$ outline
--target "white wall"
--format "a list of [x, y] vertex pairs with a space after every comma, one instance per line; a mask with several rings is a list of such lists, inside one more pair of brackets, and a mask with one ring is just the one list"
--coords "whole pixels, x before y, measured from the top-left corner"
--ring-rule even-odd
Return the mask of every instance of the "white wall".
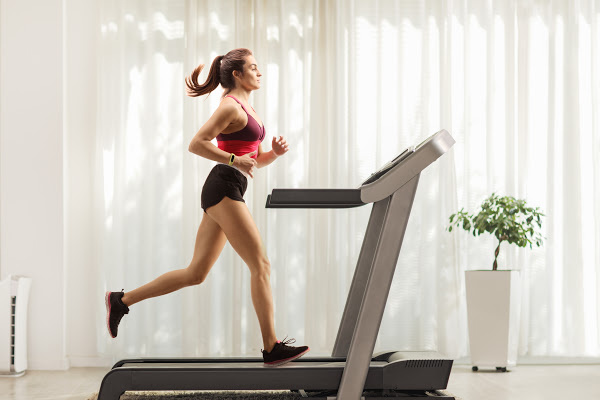
[[37, 0], [25, 2], [14, 0], [0, 0], [0, 278], [13, 273], [33, 277], [28, 323], [29, 369], [64, 369], [73, 366], [108, 365], [96, 357], [97, 319], [105, 317], [94, 314], [96, 304], [94, 281], [88, 278], [94, 271], [91, 225], [92, 172], [96, 103], [96, 40], [98, 9], [97, 0]]
[[65, 286], [63, 208], [63, 43], [62, 23], [63, 19], [63, 5], [61, 0], [38, 0], [25, 2], [14, 0], [0, 0], [0, 225], [0, 275], [19, 274], [33, 278], [29, 307], [29, 323], [28, 344], [30, 369], [60, 369], [68, 367], [65, 345]]

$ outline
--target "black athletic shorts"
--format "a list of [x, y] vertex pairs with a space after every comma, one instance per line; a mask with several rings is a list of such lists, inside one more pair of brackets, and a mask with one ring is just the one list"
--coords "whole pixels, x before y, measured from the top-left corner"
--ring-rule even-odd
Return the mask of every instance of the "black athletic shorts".
[[201, 207], [206, 211], [210, 207], [219, 203], [225, 196], [237, 201], [245, 202], [243, 198], [247, 188], [247, 179], [237, 168], [223, 164], [217, 164], [211, 171], [208, 176], [202, 189], [201, 196]]

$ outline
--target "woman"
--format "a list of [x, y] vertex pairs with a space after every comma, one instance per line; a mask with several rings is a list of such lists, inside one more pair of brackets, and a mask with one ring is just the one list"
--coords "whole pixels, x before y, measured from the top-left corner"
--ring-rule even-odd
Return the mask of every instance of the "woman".
[[[253, 178], [254, 170], [270, 164], [289, 150], [284, 137], [273, 138], [271, 151], [263, 153], [261, 143], [265, 136], [264, 126], [254, 110], [248, 103], [251, 92], [260, 88], [260, 73], [251, 50], [236, 49], [214, 60], [205, 83], [201, 85], [196, 81], [204, 65], [200, 64], [186, 80], [188, 96], [195, 97], [210, 93], [220, 85], [225, 89], [222, 101], [215, 112], [196, 134], [189, 145], [190, 152], [219, 163], [211, 170], [202, 189], [201, 202], [204, 213], [197, 235], [193, 258], [189, 266], [183, 269], [167, 272], [149, 283], [129, 292], [107, 292], [105, 297], [108, 329], [112, 337], [116, 337], [119, 323], [124, 314], [128, 314], [130, 306], [145, 299], [166, 294], [185, 287], [202, 283], [228, 241], [249, 267], [251, 275], [251, 296], [261, 329], [264, 347], [262, 354], [266, 366], [278, 366], [298, 358], [310, 350], [307, 346], [297, 347], [289, 346], [293, 339], [282, 342], [275, 338], [273, 303], [270, 281], [270, 263], [265, 253], [260, 234], [243, 198], [247, 185], [247, 176]], [[218, 147], [211, 143], [216, 136]]]

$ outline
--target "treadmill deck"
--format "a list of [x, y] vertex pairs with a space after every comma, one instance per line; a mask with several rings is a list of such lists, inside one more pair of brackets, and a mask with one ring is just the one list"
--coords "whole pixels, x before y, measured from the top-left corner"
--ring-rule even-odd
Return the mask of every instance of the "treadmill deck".
[[[131, 390], [169, 390], [174, 387], [181, 390], [336, 390], [340, 384], [346, 363], [342, 358], [302, 358], [278, 367], [267, 367], [260, 358], [242, 360], [236, 359], [223, 360], [190, 358], [178, 363], [171, 359], [152, 359], [122, 360], [106, 375], [102, 386], [123, 386]], [[371, 360], [364, 388], [366, 390], [392, 389], [397, 390], [441, 390], [446, 388], [453, 360], [437, 359], [408, 360], [402, 359], [394, 361], [380, 360]]]

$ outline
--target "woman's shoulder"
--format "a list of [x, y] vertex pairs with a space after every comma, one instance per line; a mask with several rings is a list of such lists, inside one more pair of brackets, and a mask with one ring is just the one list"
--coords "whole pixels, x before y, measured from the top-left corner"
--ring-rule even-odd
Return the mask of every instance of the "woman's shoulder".
[[232, 106], [236, 108], [239, 107], [239, 103], [231, 97], [227, 96], [222, 98], [220, 103], [219, 106]]
[[230, 114], [237, 115], [239, 112], [239, 104], [229, 97], [224, 97], [221, 101], [216, 111], [214, 112], [217, 112], [221, 114]]
[[234, 100], [228, 97], [222, 99], [218, 106], [213, 115], [218, 119], [229, 121], [229, 124], [245, 124], [244, 120], [245, 114], [238, 103]]

